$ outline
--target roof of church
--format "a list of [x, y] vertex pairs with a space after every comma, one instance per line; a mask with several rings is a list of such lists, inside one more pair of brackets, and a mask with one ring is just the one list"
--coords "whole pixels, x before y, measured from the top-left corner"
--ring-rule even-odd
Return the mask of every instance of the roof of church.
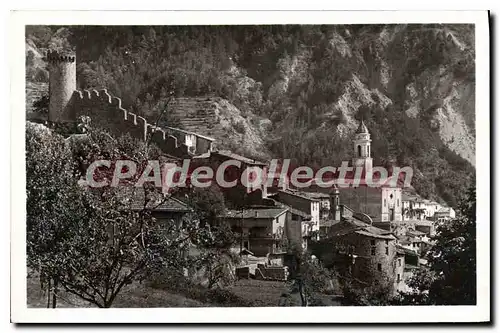
[[356, 134], [369, 134], [369, 132], [363, 120], [360, 123], [360, 124], [356, 132]]

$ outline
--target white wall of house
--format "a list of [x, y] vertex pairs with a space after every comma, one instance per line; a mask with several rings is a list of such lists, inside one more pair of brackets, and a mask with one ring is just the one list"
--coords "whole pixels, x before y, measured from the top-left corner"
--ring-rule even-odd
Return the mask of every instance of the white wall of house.
[[320, 202], [318, 201], [311, 201], [311, 220], [313, 223], [312, 227], [312, 231], [319, 231], [320, 211]]
[[382, 221], [402, 221], [402, 192], [401, 188], [382, 188], [382, 197], [381, 195], [382, 203], [382, 210], [381, 215]]
[[185, 137], [185, 142], [186, 146], [191, 147], [196, 147], [196, 135], [194, 134], [186, 134]]

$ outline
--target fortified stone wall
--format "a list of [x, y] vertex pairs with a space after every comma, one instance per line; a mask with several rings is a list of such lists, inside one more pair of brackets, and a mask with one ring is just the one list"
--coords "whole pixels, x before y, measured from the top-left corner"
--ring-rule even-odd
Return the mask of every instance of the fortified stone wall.
[[128, 111], [121, 106], [121, 99], [113, 96], [108, 93], [106, 89], [98, 91], [94, 90], [74, 91], [70, 103], [70, 118], [75, 119], [81, 116], [89, 116], [91, 119], [91, 124], [107, 130], [115, 134], [120, 134], [129, 133], [132, 137], [143, 140], [150, 140], [154, 143], [164, 152], [177, 157], [186, 158], [192, 156], [189, 152], [188, 146], [178, 140], [179, 133], [171, 129], [164, 129], [156, 126], [150, 123], [143, 117]]

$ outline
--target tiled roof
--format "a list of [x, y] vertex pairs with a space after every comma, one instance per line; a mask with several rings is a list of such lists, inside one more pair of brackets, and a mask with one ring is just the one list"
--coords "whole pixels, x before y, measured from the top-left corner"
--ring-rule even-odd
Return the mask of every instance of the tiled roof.
[[394, 236], [390, 235], [382, 235], [374, 234], [370, 232], [362, 230], [358, 230], [354, 232], [356, 233], [365, 236], [375, 238], [390, 240], [394, 240], [396, 239]]
[[243, 163], [251, 165], [255, 165], [266, 166], [267, 164], [263, 162], [248, 158], [238, 154], [232, 152], [228, 150], [217, 150], [219, 151], [215, 151], [211, 152], [211, 154], [224, 156], [225, 157], [235, 160], [237, 160]]
[[291, 214], [299, 216], [305, 219], [311, 219], [312, 217], [309, 213], [305, 212], [282, 203], [277, 200], [270, 198], [267, 199], [274, 201], [272, 202], [274, 202], [276, 206], [286, 208], [291, 212]]
[[228, 218], [233, 218], [254, 219], [256, 218], [261, 219], [265, 219], [276, 218], [284, 213], [289, 210], [286, 208], [265, 208], [263, 209], [253, 209], [233, 210], [229, 210], [221, 217]]
[[335, 220], [320, 220], [319, 226], [322, 227], [330, 227], [340, 222], [341, 221]]
[[329, 199], [330, 197], [327, 193], [317, 192], [299, 192], [303, 195], [309, 197], [313, 199]]
[[349, 234], [354, 233], [369, 237], [385, 239], [390, 240], [394, 240], [397, 238], [390, 231], [378, 228], [357, 220], [351, 219], [345, 219], [339, 223], [332, 224], [330, 231], [330, 236], [341, 236]]
[[289, 206], [283, 205], [288, 208], [293, 215], [296, 215], [301, 217], [305, 219], [311, 219], [312, 217], [311, 215], [298, 209]]
[[403, 246], [397, 244], [396, 247], [396, 251], [399, 253], [410, 254], [408, 255], [418, 256], [418, 253], [417, 255], [416, 251], [409, 249]]
[[426, 235], [425, 233], [417, 230], [409, 230], [405, 233], [408, 235], [415, 236], [421, 236]]
[[123, 203], [131, 209], [134, 210], [150, 209], [159, 212], [186, 212], [190, 211], [188, 205], [181, 201], [170, 196], [164, 196], [163, 194], [155, 192], [149, 194], [145, 204], [145, 193], [144, 188], [122, 187], [121, 192], [123, 199]]
[[289, 189], [285, 190], [279, 190], [278, 193], [278, 199], [280, 193], [284, 193], [292, 195], [306, 199], [312, 201], [320, 201], [316, 198], [315, 198], [308, 196], [307, 192], [303, 192]]

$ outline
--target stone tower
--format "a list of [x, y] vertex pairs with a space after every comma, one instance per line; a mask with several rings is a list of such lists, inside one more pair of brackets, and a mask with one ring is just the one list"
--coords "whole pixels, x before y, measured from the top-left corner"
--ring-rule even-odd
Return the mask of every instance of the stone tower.
[[365, 173], [371, 173], [372, 171], [373, 162], [371, 156], [371, 143], [370, 134], [366, 126], [362, 120], [356, 132], [354, 143], [354, 156], [352, 161], [353, 167], [365, 167]]
[[329, 193], [330, 199], [330, 214], [329, 218], [336, 221], [340, 221], [341, 220], [340, 201], [340, 193], [337, 186], [335, 184], [333, 190]]
[[71, 120], [71, 117], [68, 105], [76, 88], [76, 55], [72, 52], [49, 51], [47, 54], [47, 58], [49, 75], [49, 113], [48, 120], [52, 122], [66, 122]]

